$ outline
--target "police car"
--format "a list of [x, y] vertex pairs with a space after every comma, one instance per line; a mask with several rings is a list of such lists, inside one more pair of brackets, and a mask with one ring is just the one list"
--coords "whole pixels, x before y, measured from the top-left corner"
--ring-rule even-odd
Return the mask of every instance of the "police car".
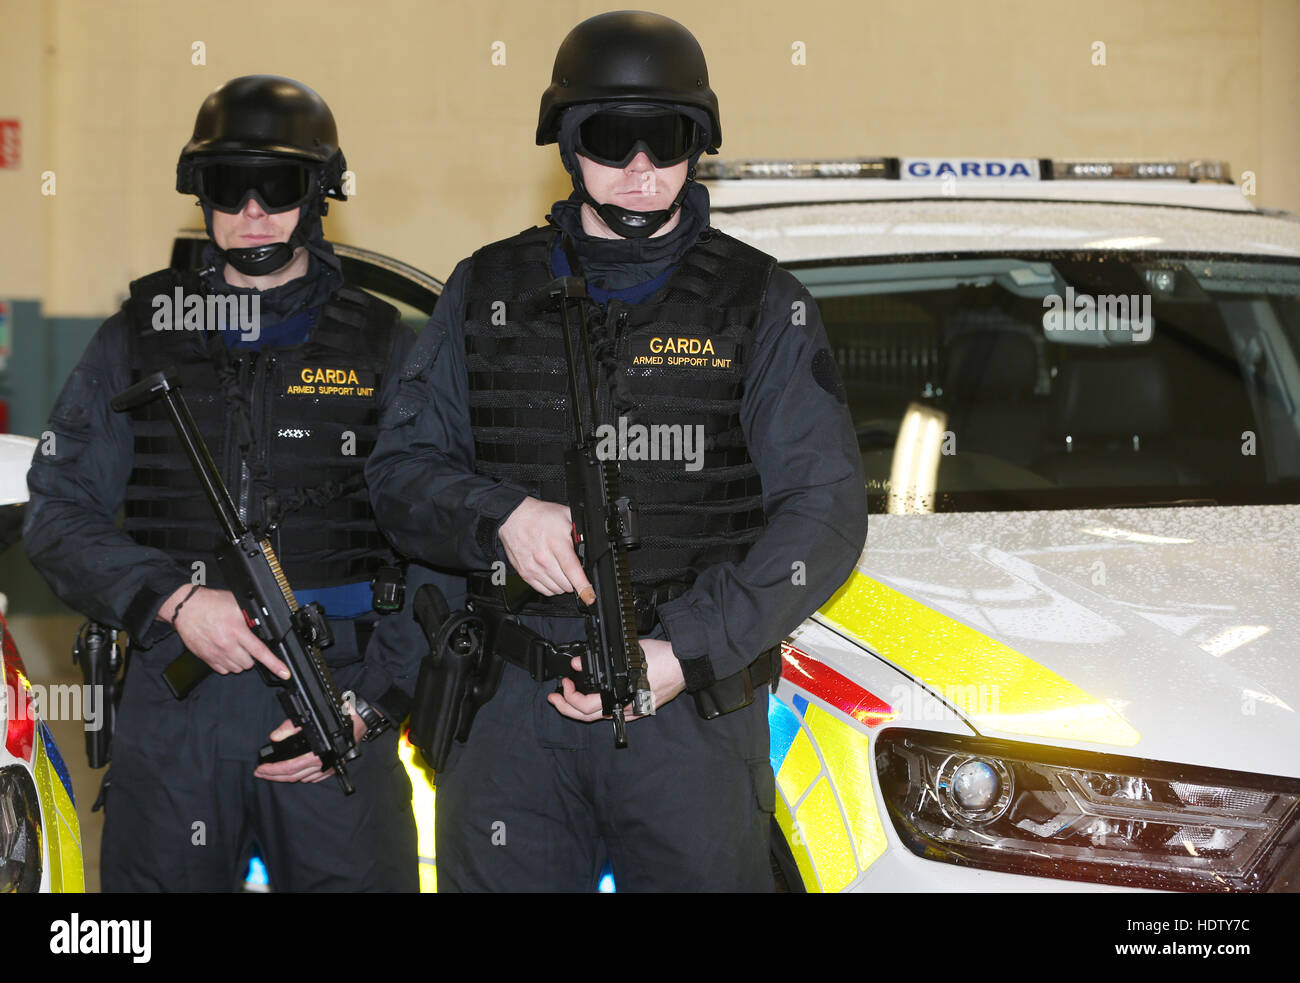
[[[0, 750], [0, 893], [24, 893], [40, 891], [77, 892], [85, 890], [80, 832], [69, 773], [48, 725], [40, 718], [32, 684], [3, 616], [0, 614], [0, 676], [4, 677], [0, 698], [0, 730], [5, 738]], [[0, 433], [0, 528], [4, 537], [0, 550], [16, 537], [21, 524], [20, 511], [27, 498], [25, 475], [37, 442], [32, 439]]]
[[776, 256], [816, 298], [843, 377], [870, 493], [868, 544], [849, 582], [786, 641], [783, 680], [770, 704], [771, 760], [778, 786], [779, 861], [788, 887], [813, 891], [1030, 891], [1154, 889], [1229, 892], [1295, 890], [1300, 856], [1300, 504], [1300, 219], [1254, 207], [1222, 162], [864, 158], [846, 161], [705, 161], [714, 225]]

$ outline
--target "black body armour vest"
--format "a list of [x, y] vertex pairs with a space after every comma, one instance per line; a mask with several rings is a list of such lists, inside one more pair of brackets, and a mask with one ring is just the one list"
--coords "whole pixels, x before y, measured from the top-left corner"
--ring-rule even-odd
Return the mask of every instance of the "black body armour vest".
[[[379, 391], [401, 324], [394, 307], [355, 288], [339, 287], [321, 308], [308, 341], [295, 347], [229, 351], [218, 331], [154, 329], [151, 298], [203, 292], [198, 276], [165, 270], [133, 282], [129, 302], [132, 382], [163, 369], [177, 381], [240, 514], [254, 530], [267, 531], [289, 581], [297, 589], [315, 589], [366, 580], [392, 556], [372, 514], [362, 470], [377, 437]], [[133, 412], [134, 462], [125, 497], [125, 528], [140, 544], [162, 549], [189, 569], [196, 560], [205, 562], [207, 586], [224, 586], [213, 557], [220, 528], [160, 400]], [[242, 420], [249, 420], [252, 431], [247, 460], [241, 452]]]
[[[653, 301], [637, 304], [584, 302], [598, 381], [597, 423], [613, 428], [606, 449], [618, 448], [622, 489], [639, 507], [640, 546], [628, 554], [640, 614], [683, 592], [709, 565], [742, 559], [764, 526], [760, 477], [746, 447], [739, 415], [747, 365], [753, 350], [758, 318], [774, 259], [711, 228], [685, 254]], [[561, 313], [544, 295], [553, 278], [550, 253], [559, 233], [553, 228], [536, 228], [476, 252], [468, 278], [464, 329], [471, 418], [479, 473], [516, 482], [544, 501], [568, 503], [562, 455], [574, 441]], [[523, 608], [527, 614], [578, 615], [575, 598], [539, 598]], [[577, 304], [570, 301], [569, 320], [576, 330]], [[696, 462], [682, 460], [689, 449]]]

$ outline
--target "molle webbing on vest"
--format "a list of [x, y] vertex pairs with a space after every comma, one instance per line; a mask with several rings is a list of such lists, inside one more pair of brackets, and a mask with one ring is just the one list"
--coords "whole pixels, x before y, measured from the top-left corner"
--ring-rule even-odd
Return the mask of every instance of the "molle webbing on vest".
[[[204, 287], [195, 275], [163, 271], [132, 284], [132, 379], [165, 369], [179, 383], [201, 432], [239, 507], [244, 421], [262, 421], [249, 430], [247, 520], [252, 527], [271, 530], [272, 544], [291, 583], [297, 588], [311, 589], [364, 580], [391, 555], [369, 507], [362, 468], [378, 434], [378, 402], [382, 377], [401, 326], [393, 307], [352, 288], [340, 288], [325, 302], [309, 339], [303, 345], [259, 351], [263, 384], [252, 393], [249, 353], [228, 350], [217, 331], [154, 330], [150, 321], [149, 298], [176, 289], [201, 293]], [[217, 585], [221, 576], [211, 561], [219, 533], [211, 511], [162, 405], [156, 401], [132, 413], [136, 452], [125, 499], [126, 529], [141, 544], [161, 549], [186, 566], [204, 561], [208, 585]]]
[[[773, 265], [771, 258], [711, 229], [687, 251], [660, 293], [642, 305], [585, 303], [598, 384], [598, 423], [609, 425], [607, 448], [619, 452], [622, 489], [639, 507], [642, 545], [628, 555], [639, 598], [662, 584], [689, 585], [702, 570], [716, 563], [741, 560], [760, 533], [764, 521], [760, 478], [746, 448], [740, 415], [747, 361], [751, 355], [764, 293]], [[519, 483], [545, 501], [567, 502], [562, 455], [573, 440], [561, 315], [544, 288], [553, 280], [550, 259], [555, 230], [536, 229], [476, 252], [468, 277], [464, 328], [471, 418], [479, 473]], [[544, 599], [529, 606], [529, 612], [575, 614], [564, 599]], [[576, 328], [577, 305], [570, 305], [570, 321]]]

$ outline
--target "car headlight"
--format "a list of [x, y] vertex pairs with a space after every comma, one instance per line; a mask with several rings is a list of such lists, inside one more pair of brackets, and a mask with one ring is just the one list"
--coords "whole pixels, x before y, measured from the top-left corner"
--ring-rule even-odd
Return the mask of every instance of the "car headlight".
[[30, 893], [39, 890], [42, 874], [41, 812], [36, 786], [29, 772], [19, 764], [0, 768], [0, 893]]
[[938, 861], [1009, 872], [1175, 890], [1222, 891], [1266, 891], [1300, 838], [1300, 781], [1175, 765], [1123, 757], [893, 728], [877, 737], [876, 753], [882, 793], [899, 836], [915, 854]]

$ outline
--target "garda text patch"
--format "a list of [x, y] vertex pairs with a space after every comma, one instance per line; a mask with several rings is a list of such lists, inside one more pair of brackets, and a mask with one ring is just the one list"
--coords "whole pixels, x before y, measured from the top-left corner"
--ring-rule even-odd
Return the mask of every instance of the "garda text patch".
[[736, 341], [718, 338], [678, 335], [654, 336], [633, 338], [629, 344], [632, 367], [651, 366], [704, 369], [728, 370], [733, 368], [736, 352]]
[[286, 395], [351, 397], [358, 398], [371, 398], [375, 396], [375, 373], [371, 370], [342, 367], [310, 366], [286, 367]]

